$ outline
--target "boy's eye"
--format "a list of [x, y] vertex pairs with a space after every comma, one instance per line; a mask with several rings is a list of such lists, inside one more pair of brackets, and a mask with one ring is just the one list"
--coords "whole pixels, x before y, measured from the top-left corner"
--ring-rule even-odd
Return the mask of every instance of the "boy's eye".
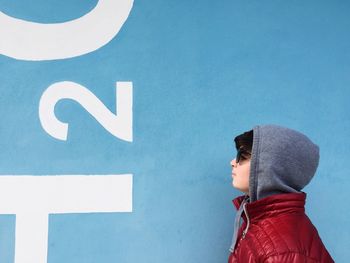
[[241, 155], [240, 160], [242, 161], [243, 160], [247, 160], [249, 158], [242, 156], [244, 155]]
[[247, 159], [250, 158], [246, 155], [242, 154], [241, 157], [243, 159]]

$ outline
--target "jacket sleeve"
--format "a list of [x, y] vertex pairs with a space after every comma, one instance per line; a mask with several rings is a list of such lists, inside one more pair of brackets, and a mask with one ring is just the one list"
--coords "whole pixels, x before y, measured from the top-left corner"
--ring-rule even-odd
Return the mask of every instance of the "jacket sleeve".
[[288, 252], [286, 253], [280, 254], [267, 257], [263, 262], [264, 263], [278, 263], [282, 262], [295, 263], [314, 263], [318, 262], [318, 261], [302, 254], [294, 252]]

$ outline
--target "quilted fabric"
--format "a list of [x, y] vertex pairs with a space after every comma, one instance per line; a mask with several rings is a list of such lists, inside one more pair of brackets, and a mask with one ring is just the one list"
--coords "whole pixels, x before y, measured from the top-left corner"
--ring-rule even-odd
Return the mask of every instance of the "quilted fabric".
[[[250, 263], [254, 262], [269, 263], [285, 262], [296, 263], [329, 263], [334, 262], [324, 245], [316, 229], [308, 217], [305, 213], [305, 208], [306, 193], [302, 192], [298, 193], [289, 193], [272, 195], [254, 202], [244, 204], [245, 208], [242, 215], [243, 223], [239, 229], [237, 242], [233, 252], [229, 256], [228, 263]], [[238, 209], [245, 196], [239, 196], [233, 200], [234, 206]]]

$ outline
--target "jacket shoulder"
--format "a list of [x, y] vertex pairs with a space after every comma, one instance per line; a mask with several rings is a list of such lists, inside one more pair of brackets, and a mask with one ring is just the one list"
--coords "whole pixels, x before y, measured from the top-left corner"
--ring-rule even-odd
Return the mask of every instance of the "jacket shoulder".
[[[288, 214], [264, 219], [254, 224], [252, 224], [245, 238], [241, 244], [245, 243], [247, 249], [249, 248], [255, 250], [256, 257], [268, 263], [272, 262], [333, 262], [321, 240], [316, 229], [309, 219], [305, 214]], [[308, 259], [305, 261], [304, 258]]]

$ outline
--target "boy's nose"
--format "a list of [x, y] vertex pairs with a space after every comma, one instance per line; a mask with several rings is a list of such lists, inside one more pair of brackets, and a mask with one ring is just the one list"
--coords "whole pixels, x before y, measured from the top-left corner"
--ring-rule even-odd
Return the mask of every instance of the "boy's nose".
[[231, 166], [234, 167], [236, 164], [236, 159], [233, 159], [231, 162]]

